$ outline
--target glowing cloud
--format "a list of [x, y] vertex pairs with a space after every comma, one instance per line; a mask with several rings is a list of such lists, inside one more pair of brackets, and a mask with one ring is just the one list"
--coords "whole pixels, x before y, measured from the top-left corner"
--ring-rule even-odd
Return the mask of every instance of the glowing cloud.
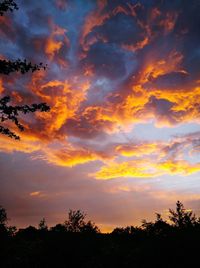
[[[149, 6], [145, 4], [119, 1], [111, 3], [105, 0], [100, 0], [83, 7], [69, 2], [57, 0], [50, 6], [60, 12], [61, 16], [69, 17], [66, 21], [42, 11], [37, 14], [26, 11], [31, 23], [38, 19], [39, 26], [30, 30], [17, 18], [12, 22], [10, 17], [2, 17], [0, 31], [2, 39], [2, 44], [9, 40], [10, 46], [15, 38], [16, 51], [24, 51], [24, 56], [34, 58], [33, 51], [36, 56], [36, 60], [48, 62], [48, 69], [30, 74], [27, 79], [19, 76], [2, 76], [0, 83], [0, 95], [11, 94], [15, 103], [42, 101], [48, 103], [52, 110], [48, 113], [36, 113], [34, 117], [22, 118], [26, 130], [22, 135], [22, 144], [2, 138], [0, 142], [0, 149], [7, 152], [20, 151], [28, 153], [37, 152], [41, 154], [43, 159], [52, 164], [69, 167], [98, 160], [104, 163], [106, 159], [116, 161], [102, 167], [96, 174], [96, 178], [133, 177], [153, 177], [165, 174], [190, 174], [199, 170], [199, 164], [193, 161], [188, 160], [194, 152], [199, 153], [199, 148], [197, 144], [187, 138], [173, 138], [169, 141], [164, 141], [155, 137], [154, 141], [150, 142], [140, 139], [133, 143], [127, 143], [118, 138], [112, 143], [112, 136], [118, 137], [121, 129], [134, 136], [134, 126], [138, 123], [146, 124], [153, 121], [157, 128], [177, 126], [184, 123], [199, 123], [199, 110], [200, 96], [199, 73], [187, 56], [189, 44], [187, 33], [191, 26], [189, 22], [184, 27], [180, 27], [184, 15], [189, 7], [187, 5], [177, 10], [174, 6], [168, 7], [153, 4]], [[80, 13], [80, 20], [74, 20], [66, 15], [74, 8]], [[1, 57], [9, 58], [10, 53], [6, 48]], [[102, 143], [103, 150], [99, 148], [98, 138]], [[182, 45], [185, 41], [188, 47], [184, 49]], [[37, 7], [33, 3], [32, 10]], [[186, 148], [189, 152], [186, 158]]]

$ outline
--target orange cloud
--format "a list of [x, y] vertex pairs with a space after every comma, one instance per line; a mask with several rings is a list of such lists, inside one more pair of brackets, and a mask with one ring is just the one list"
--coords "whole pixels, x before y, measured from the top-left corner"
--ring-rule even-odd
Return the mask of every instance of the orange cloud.
[[75, 166], [80, 164], [84, 164], [88, 162], [99, 160], [101, 160], [103, 159], [100, 153], [94, 152], [88, 149], [68, 147], [69, 148], [64, 148], [59, 150], [55, 150], [47, 149], [45, 159], [50, 163], [57, 164], [55, 165], [70, 167]]
[[115, 156], [117, 160], [120, 156], [131, 158], [129, 157], [134, 157], [134, 160], [127, 160], [123, 162], [116, 162], [110, 161], [94, 174], [90, 174], [98, 179], [104, 180], [125, 177], [151, 178], [166, 175], [180, 175], [187, 176], [200, 171], [200, 163], [193, 163], [185, 160], [186, 154], [185, 156], [186, 151], [188, 156], [194, 151], [194, 143], [198, 148], [198, 142], [195, 142], [199, 134], [194, 135], [192, 137], [188, 136], [179, 137], [175, 138], [170, 141], [166, 142], [142, 142], [144, 143], [139, 142], [134, 144], [127, 144], [117, 145], [115, 148]]
[[96, 155], [88, 151], [79, 151], [81, 150], [73, 151], [69, 151], [67, 152], [64, 150], [60, 151], [58, 151], [53, 154], [54, 153], [50, 153], [47, 158], [47, 161], [55, 164], [61, 166], [65, 166], [70, 167], [75, 166], [79, 164], [83, 164], [88, 162], [97, 160], [97, 159]]
[[[55, 22], [51, 21], [49, 22], [51, 29], [51, 33], [47, 39], [46, 42], [45, 49], [45, 53], [48, 55], [49, 59], [49, 60], [53, 60], [60, 51], [63, 46], [65, 46], [68, 48], [70, 44], [69, 40], [66, 35], [67, 30], [53, 23]], [[58, 61], [60, 65], [65, 66], [67, 65], [66, 59], [65, 61], [64, 58], [58, 58]]]
[[[157, 121], [157, 126], [161, 126], [166, 125], [170, 126], [179, 123], [191, 121], [195, 121], [199, 115], [198, 102], [200, 98], [200, 92], [199, 87], [194, 87], [185, 89], [175, 88], [172, 92], [171, 88], [165, 89], [154, 88], [154, 83], [147, 91], [146, 86], [157, 78], [174, 72], [182, 74], [188, 74], [182, 67], [181, 64], [183, 59], [183, 55], [175, 51], [171, 51], [168, 56], [163, 59], [159, 59], [152, 55], [146, 60], [144, 65], [138, 74], [132, 78], [132, 90], [125, 96], [121, 95], [121, 101], [110, 106], [106, 106], [101, 112], [101, 116], [103, 117], [107, 116], [108, 119], [118, 125], [124, 126], [140, 122], [145, 122], [156, 117]], [[161, 100], [171, 103], [170, 111], [163, 112], [159, 115], [156, 109], [151, 103], [151, 98], [156, 98], [158, 103]], [[107, 114], [105, 112], [109, 110], [114, 112]]]
[[140, 157], [144, 155], [155, 154], [155, 153], [157, 154], [161, 147], [161, 144], [157, 143], [137, 143], [139, 144], [135, 144], [119, 145], [115, 148], [116, 152], [123, 156], [128, 157], [136, 156]]
[[[179, 101], [180, 104], [183, 98], [188, 99], [184, 97], [189, 93], [179, 90], [172, 92], [171, 89], [163, 91], [164, 90], [154, 89], [146, 90], [146, 84], [159, 77], [168, 74], [172, 72], [178, 72], [182, 73], [185, 72], [181, 66], [181, 63], [184, 57], [179, 53], [175, 51], [171, 51], [165, 59], [160, 59], [153, 55], [146, 60], [144, 66], [137, 75], [132, 78], [132, 85], [130, 85], [130, 89], [128, 94], [124, 95], [123, 94], [124, 87], [117, 93], [110, 94], [110, 98], [111, 97], [119, 96], [119, 102], [113, 104], [109, 102], [101, 106], [86, 107], [84, 112], [82, 115], [87, 115], [89, 111], [93, 110], [94, 111], [98, 110], [95, 120], [97, 122], [101, 120], [112, 123], [115, 130], [120, 126], [125, 127], [134, 123], [141, 122], [145, 122], [150, 119], [155, 117], [156, 111], [147, 107], [152, 97], [156, 97], [158, 100], [163, 99], [173, 103], [172, 112], [177, 108], [176, 102]], [[165, 124], [167, 121], [167, 114], [166, 118], [162, 117], [157, 117], [159, 123], [165, 120]], [[174, 113], [174, 119], [178, 120], [178, 114]], [[193, 97], [194, 95], [192, 92], [191, 94]]]
[[74, 117], [76, 112], [81, 104], [86, 98], [86, 93], [90, 86], [89, 81], [81, 82], [77, 83], [75, 82], [52, 80], [48, 82], [43, 81], [45, 77], [45, 72], [41, 72], [33, 74], [32, 81], [29, 85], [29, 88], [38, 96], [44, 101], [48, 103], [51, 108], [50, 112], [46, 113], [37, 113], [36, 115], [38, 120], [42, 121], [44, 129], [42, 130], [47, 133], [49, 137], [52, 135], [52, 137], [58, 132], [68, 119]]
[[167, 12], [164, 19], [162, 19], [159, 23], [160, 26], [164, 28], [165, 33], [167, 33], [171, 32], [174, 28], [178, 15], [178, 13], [176, 12]]
[[144, 37], [144, 39], [135, 43], [135, 44], [130, 45], [124, 44], [123, 43], [122, 48], [126, 49], [126, 50], [134, 52], [140, 49], [142, 49], [149, 43], [149, 39], [146, 35], [146, 37]]
[[[183, 58], [182, 54], [172, 51], [166, 60], [151, 59], [140, 73], [133, 80], [132, 90], [115, 104], [107, 103], [103, 106], [93, 105], [82, 108], [83, 102], [87, 100], [87, 94], [90, 87], [89, 79], [82, 82], [75, 78], [68, 81], [52, 80], [47, 80], [46, 72], [42, 71], [34, 73], [28, 87], [40, 99], [50, 104], [52, 110], [48, 113], [36, 113], [37, 123], [33, 128], [25, 120], [26, 130], [22, 135], [23, 142], [19, 144], [15, 141], [3, 141], [0, 145], [1, 150], [11, 152], [15, 150], [30, 152], [40, 150], [44, 156], [43, 158], [52, 163], [64, 166], [73, 166], [96, 160], [104, 161], [104, 157], [94, 150], [71, 149], [66, 151], [61, 150], [55, 151], [49, 149], [46, 151], [41, 149], [44, 143], [46, 148], [57, 137], [61, 142], [67, 138], [67, 134], [61, 128], [70, 120], [75, 120], [74, 130], [80, 138], [84, 130], [84, 137], [89, 136], [93, 132], [103, 131], [111, 134], [118, 131], [118, 126], [132, 125], [133, 123], [147, 120], [156, 116], [156, 111], [150, 109], [147, 105], [153, 96], [159, 100], [163, 99], [173, 103], [171, 110], [175, 117], [177, 122], [191, 121], [198, 117], [199, 113], [197, 103], [200, 98], [200, 91], [198, 86], [190, 90], [162, 90], [157, 89], [153, 90], [147, 90], [143, 87], [151, 80], [174, 71], [182, 72], [181, 63]], [[118, 145], [113, 153], [113, 157], [121, 156], [126, 157], [140, 157], [144, 155], [155, 155], [158, 164], [149, 163], [149, 168], [146, 169], [141, 162], [125, 162], [112, 167], [106, 167], [97, 172], [97, 177], [105, 177], [109, 178], [122, 176], [123, 177], [153, 177], [162, 174], [174, 174], [182, 173], [187, 174], [198, 171], [199, 166], [175, 160], [171, 162], [163, 160], [163, 157], [168, 157], [168, 148], [173, 145], [169, 143], [154, 142], [150, 143], [141, 142], [137, 144]], [[20, 96], [16, 95], [16, 100], [20, 101]], [[158, 124], [162, 123], [164, 119], [161, 118]], [[180, 118], [179, 113], [184, 111]], [[184, 149], [184, 141], [181, 141]], [[67, 125], [66, 132], [69, 132]]]
[[184, 160], [168, 160], [158, 163], [154, 162], [149, 159], [140, 159], [136, 160], [119, 163], [113, 162], [103, 167], [98, 171], [94, 174], [90, 174], [97, 179], [105, 180], [123, 177], [148, 178], [156, 177], [164, 175], [189, 175], [200, 171], [200, 163], [192, 164]]
[[15, 130], [16, 134], [21, 136], [21, 140], [19, 141], [12, 139], [8, 138], [8, 137], [1, 135], [0, 146], [0, 151], [5, 151], [3, 152], [11, 153], [15, 151], [18, 151], [26, 153], [31, 153], [37, 151], [38, 151], [43, 147], [42, 144], [35, 140], [32, 140], [30, 136], [26, 133], [27, 134], [23, 135], [24, 133], [19, 132], [18, 134], [17, 129]]
[[189, 175], [200, 171], [200, 163], [192, 164], [184, 160], [167, 160], [169, 161], [162, 162], [157, 165], [158, 170], [163, 170], [166, 174], [170, 174]]
[[3, 85], [3, 81], [1, 77], [0, 79], [0, 94], [2, 94], [5, 90], [4, 86]]
[[40, 193], [40, 191], [34, 191], [36, 192], [32, 192], [31, 191], [30, 196], [38, 196]]
[[[128, 3], [125, 5], [120, 5], [115, 7], [109, 11], [105, 11], [105, 7], [107, 6], [107, 0], [98, 0], [97, 3], [97, 8], [89, 14], [86, 18], [84, 23], [80, 40], [80, 43], [85, 53], [86, 52], [87, 52], [91, 46], [99, 40], [103, 42], [108, 42], [108, 41], [105, 37], [100, 34], [96, 35], [92, 35], [94, 36], [88, 38], [89, 35], [95, 27], [102, 26], [106, 21], [120, 13], [130, 16], [136, 17], [136, 9], [141, 6], [139, 5], [141, 4], [130, 5], [132, 4]], [[134, 45], [128, 45], [124, 44], [122, 47], [125, 49], [133, 51], [137, 50], [142, 48], [148, 44], [148, 37], [144, 37]], [[137, 23], [141, 26], [142, 26], [140, 22]], [[81, 56], [85, 57], [85, 54]]]
[[[69, 74], [61, 68], [66, 65], [66, 59], [62, 53], [63, 47], [68, 49], [70, 45], [67, 35], [67, 29], [56, 24], [50, 19], [48, 26], [50, 33], [45, 42], [45, 52], [51, 62], [56, 63], [59, 71], [55, 75], [55, 79], [52, 79], [52, 74], [47, 70], [33, 73], [25, 94], [21, 91], [12, 91], [15, 102], [20, 102], [24, 99], [30, 103], [34, 100], [38, 102], [43, 101], [48, 103], [52, 110], [48, 113], [37, 113], [32, 117], [22, 119], [26, 129], [22, 136], [21, 142], [3, 140], [0, 144], [1, 150], [6, 150], [10, 152], [17, 150], [27, 152], [40, 151], [49, 162], [64, 166], [74, 166], [78, 164], [96, 160], [103, 161], [108, 156], [104, 156], [94, 149], [83, 149], [82, 145], [57, 151], [50, 148], [54, 140], [59, 140], [61, 146], [65, 146], [67, 141], [72, 137], [85, 140], [91, 139], [103, 133], [110, 139], [110, 134], [118, 133], [120, 129], [130, 130], [137, 123], [142, 123], [154, 120], [157, 127], [170, 126], [186, 122], [199, 122], [200, 89], [198, 81], [191, 81], [186, 84], [179, 84], [173, 88], [158, 83], [159, 79], [169, 75], [182, 75], [186, 78], [190, 75], [186, 67], [183, 68], [184, 55], [173, 47], [169, 50], [165, 50], [165, 44], [159, 49], [150, 43], [155, 39], [156, 34], [154, 30], [155, 26], [162, 29], [162, 34], [166, 35], [174, 29], [179, 13], [167, 11], [165, 15], [159, 8], [154, 8], [145, 14], [142, 4], [131, 5], [130, 3], [114, 7], [109, 10], [107, 1], [99, 0], [96, 9], [90, 12], [81, 28], [80, 43], [82, 49], [86, 55], [92, 45], [99, 40], [103, 42], [109, 42], [105, 37], [98, 34], [90, 35], [96, 26], [102, 26], [110, 19], [120, 13], [133, 19], [140, 32], [138, 40], [132, 44], [127, 44], [126, 39], [118, 46], [133, 52], [137, 57], [145, 46], [151, 45], [144, 54], [133, 72], [128, 75], [128, 81], [124, 84], [120, 81], [118, 87], [109, 80], [108, 86], [100, 85], [97, 98], [95, 90], [98, 80], [93, 63], [86, 65], [83, 68], [77, 63], [81, 70], [74, 70]], [[175, 150], [180, 159], [169, 160], [174, 142], [155, 142], [149, 143], [145, 141], [133, 144], [121, 144], [117, 142], [118, 146], [113, 150], [113, 158], [120, 157], [136, 157], [135, 162], [125, 162], [104, 167], [98, 172], [97, 176], [128, 176], [149, 177], [161, 174], [183, 173], [196, 172], [199, 168], [198, 164], [193, 166], [183, 160], [183, 149], [190, 145], [183, 140], [182, 144], [183, 148]], [[0, 81], [0, 92], [11, 92], [11, 79], [4, 85], [3, 77]], [[138, 160], [143, 156], [148, 157], [148, 167], [144, 167], [143, 162]], [[153, 155], [159, 164], [153, 164], [149, 159]], [[63, 1], [56, 1], [58, 7], [63, 8]], [[9, 27], [9, 21], [0, 18], [1, 21]]]
[[98, 0], [97, 5], [98, 3], [98, 6], [96, 10], [91, 12], [86, 18], [83, 26], [82, 33], [80, 41], [80, 43], [82, 46], [84, 51], [88, 51], [89, 47], [95, 42], [96, 42], [96, 39], [91, 39], [88, 41], [85, 40], [87, 35], [91, 32], [94, 27], [102, 25], [110, 16], [108, 13], [104, 13], [104, 15], [102, 12], [104, 8], [107, 4], [107, 1], [105, 0]]
[[95, 176], [96, 179], [106, 180], [111, 179], [123, 177], [134, 177], [143, 178], [154, 177], [160, 175], [160, 174], [156, 173], [155, 167], [148, 164], [147, 161], [137, 160], [133, 160], [133, 161], [118, 163], [111, 163], [108, 165], [104, 166], [98, 171], [94, 174], [91, 174], [91, 176]]

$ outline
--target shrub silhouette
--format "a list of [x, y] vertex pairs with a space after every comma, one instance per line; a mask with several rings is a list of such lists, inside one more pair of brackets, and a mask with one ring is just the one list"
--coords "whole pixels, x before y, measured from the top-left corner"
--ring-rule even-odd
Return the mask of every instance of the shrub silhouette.
[[48, 230], [48, 226], [47, 226], [45, 218], [42, 218], [38, 225], [38, 229], [41, 231], [47, 231]]
[[66, 231], [71, 232], [80, 232], [95, 233], [99, 232], [99, 228], [91, 221], [86, 222], [85, 220], [86, 214], [83, 212], [79, 210], [70, 210], [68, 214], [68, 220], [65, 221], [64, 225], [66, 229]]

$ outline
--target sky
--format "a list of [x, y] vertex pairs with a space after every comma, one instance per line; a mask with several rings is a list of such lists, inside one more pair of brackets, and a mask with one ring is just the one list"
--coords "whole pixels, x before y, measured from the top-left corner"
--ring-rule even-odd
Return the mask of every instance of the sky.
[[23, 75], [16, 73], [0, 76], [0, 97], [10, 95], [14, 104], [27, 104], [45, 102], [52, 108], [49, 113], [36, 112], [34, 115], [22, 116], [20, 121], [26, 126], [19, 142], [1, 135], [0, 140], [0, 204], [7, 209], [10, 223], [22, 227], [37, 224], [44, 216], [49, 226], [64, 222], [70, 209], [80, 209], [104, 231], [111, 231], [115, 226], [140, 225], [142, 219], [153, 220], [157, 211], [167, 218], [169, 208], [174, 208], [177, 200], [182, 201], [187, 208], [200, 215], [200, 71], [200, 39], [199, 35], [200, 21], [200, 2], [195, 0], [125, 0], [48, 0], [32, 1], [18, 0], [19, 9], [0, 18], [0, 58], [10, 60], [27, 59], [33, 63], [47, 63], [47, 69]]

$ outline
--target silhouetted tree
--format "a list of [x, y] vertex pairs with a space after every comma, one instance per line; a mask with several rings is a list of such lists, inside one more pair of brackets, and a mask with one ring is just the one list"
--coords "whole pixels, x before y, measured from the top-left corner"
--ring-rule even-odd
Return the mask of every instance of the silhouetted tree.
[[8, 219], [6, 210], [1, 205], [0, 208], [0, 233], [5, 235], [6, 233], [6, 235], [11, 236], [15, 235], [15, 234], [17, 230], [18, 229], [14, 226], [10, 226], [6, 225], [8, 224]]
[[156, 214], [156, 218], [155, 222], [147, 222], [146, 220], [142, 220], [142, 226], [141, 226], [143, 230], [149, 234], [154, 235], [164, 235], [169, 232], [170, 228], [170, 225], [162, 218], [161, 214], [157, 213]]
[[[91, 232], [97, 232], [96, 225], [90, 221], [85, 221], [86, 214], [79, 210], [70, 210], [68, 220], [63, 224], [58, 224], [46, 232], [40, 231], [46, 228], [46, 224], [43, 218], [39, 225], [39, 230], [32, 226], [19, 230], [16, 234], [10, 235], [7, 226], [7, 215], [5, 209], [0, 209], [1, 221], [6, 227], [0, 231], [0, 266], [5, 268], [10, 267], [67, 267], [97, 267], [101, 268], [112, 267], [121, 267], [125, 268], [134, 267], [161, 267], [165, 268], [192, 267], [199, 267], [199, 263], [198, 259], [200, 234], [199, 219], [189, 228], [183, 228], [178, 225], [174, 229], [174, 225], [168, 224], [157, 212], [155, 221], [143, 221], [143, 225], [139, 227], [130, 226], [115, 228], [111, 234], [106, 234], [90, 235]], [[175, 218], [184, 218], [187, 212], [181, 202], [177, 202], [177, 210], [171, 212]], [[194, 215], [190, 213], [189, 217], [193, 223], [192, 218]]]
[[59, 233], [63, 233], [66, 232], [66, 228], [64, 224], [57, 224], [49, 229], [51, 230], [51, 231]]
[[69, 220], [65, 221], [65, 226], [67, 231], [72, 232], [80, 232], [81, 227], [84, 225], [84, 221], [86, 214], [85, 214], [79, 210], [74, 210], [76, 211], [70, 210], [68, 214], [68, 219]]
[[126, 234], [131, 235], [129, 234], [134, 234], [134, 233], [136, 230], [136, 228], [132, 226], [128, 226], [126, 227], [119, 227], [115, 228], [112, 232], [112, 234]]
[[24, 74], [30, 71], [34, 72], [41, 69], [46, 69], [46, 66], [43, 65], [43, 63], [37, 64], [32, 64], [31, 62], [27, 62], [27, 60], [26, 59], [22, 61], [22, 60], [19, 59], [15, 61], [5, 60], [1, 60], [0, 58], [0, 74], [8, 75], [13, 72], [19, 72], [22, 74]]
[[7, 239], [8, 235], [7, 226], [7, 222], [8, 220], [6, 210], [2, 207], [0, 207], [0, 238], [5, 239]]
[[[24, 105], [18, 106], [20, 105], [12, 106], [14, 105], [9, 105], [10, 99], [9, 95], [0, 99], [0, 120], [1, 122], [10, 121], [14, 123], [20, 131], [24, 131], [24, 127], [21, 123], [20, 124], [18, 119], [19, 113], [25, 114], [34, 112], [39, 111], [44, 112], [49, 111], [49, 107], [44, 103], [28, 105]], [[11, 138], [18, 139], [20, 139], [21, 138], [17, 135], [7, 127], [0, 125], [0, 133], [6, 135]]]
[[[33, 113], [37, 111], [46, 112], [50, 110], [49, 106], [45, 103], [18, 106], [8, 105], [11, 100], [9, 96], [6, 96], [0, 99], [0, 123], [10, 122], [14, 123], [20, 131], [24, 131], [24, 126], [19, 123], [19, 118], [20, 113], [25, 114], [29, 113]], [[6, 60], [4, 59], [0, 59], [0, 74], [7, 75], [13, 72], [21, 72], [21, 74], [25, 74], [26, 72], [30, 71], [34, 72], [41, 69], [41, 68], [45, 69], [46, 67], [42, 63], [38, 64], [33, 64], [24, 59], [23, 61], [19, 59], [15, 61]], [[4, 0], [0, 5], [0, 15], [2, 16], [5, 12], [9, 11], [13, 11], [14, 9], [18, 9], [17, 5], [14, 1], [10, 0]], [[14, 139], [21, 139], [14, 131], [10, 130], [10, 126], [5, 126], [0, 125], [0, 133]]]
[[17, 233], [17, 236], [25, 239], [33, 239], [37, 237], [39, 232], [38, 232], [37, 228], [34, 228], [36, 227], [30, 225], [30, 226], [27, 227], [22, 229], [19, 229]]
[[15, 236], [15, 235], [17, 232], [17, 227], [15, 226], [8, 226], [7, 229], [9, 235], [11, 236]]
[[85, 223], [84, 224], [80, 229], [80, 232], [85, 233], [100, 233], [100, 228], [99, 230], [98, 226], [96, 226], [94, 222], [90, 221], [89, 221]]
[[15, 1], [11, 0], [5, 0], [1, 2], [0, 5], [0, 16], [2, 16], [5, 12], [9, 11], [13, 12], [11, 11], [16, 10], [18, 9], [17, 3], [16, 5]]
[[47, 226], [45, 218], [41, 219], [41, 220], [38, 225], [38, 229], [42, 231], [47, 231], [48, 230], [48, 226]]
[[0, 208], [0, 224], [2, 225], [6, 225], [8, 220], [6, 211], [1, 205]]
[[90, 221], [86, 222], [85, 221], [86, 214], [85, 213], [80, 211], [81, 210], [70, 210], [68, 214], [68, 220], [64, 222], [65, 227], [68, 232], [86, 232], [95, 233], [100, 232], [99, 228], [94, 223]]
[[170, 212], [169, 218], [175, 226], [179, 228], [188, 227], [195, 225], [198, 221], [198, 220], [195, 215], [192, 211], [188, 211], [185, 209], [183, 204], [179, 201], [177, 201], [176, 206], [176, 210], [174, 211], [173, 209], [169, 209], [169, 214]]

